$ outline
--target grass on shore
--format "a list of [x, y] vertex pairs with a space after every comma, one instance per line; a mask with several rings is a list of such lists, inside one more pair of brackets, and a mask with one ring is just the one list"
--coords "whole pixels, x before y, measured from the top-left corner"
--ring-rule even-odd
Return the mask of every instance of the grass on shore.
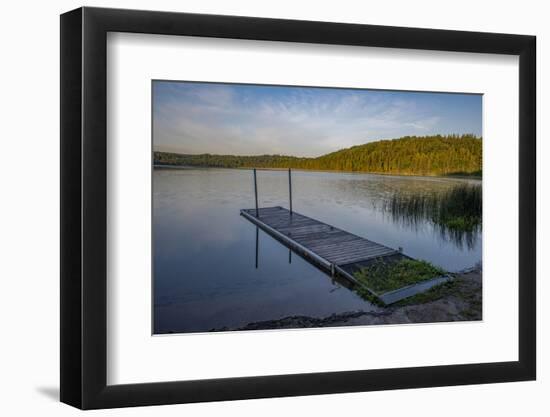
[[[396, 262], [385, 262], [381, 260], [377, 260], [367, 267], [363, 268], [354, 274], [355, 278], [361, 283], [372, 290], [380, 294], [433, 278], [443, 275], [445, 272], [441, 269], [425, 261], [408, 259], [403, 259]], [[359, 289], [360, 295], [366, 295], [361, 293], [368, 291]]]

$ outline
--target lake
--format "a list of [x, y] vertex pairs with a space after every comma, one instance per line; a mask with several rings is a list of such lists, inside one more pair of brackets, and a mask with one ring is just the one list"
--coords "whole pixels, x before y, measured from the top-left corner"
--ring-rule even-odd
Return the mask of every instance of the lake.
[[[154, 333], [183, 333], [236, 328], [254, 322], [297, 316], [323, 317], [356, 310], [373, 311], [379, 309], [339, 283], [266, 234], [240, 215], [240, 209], [255, 207], [252, 170], [197, 168], [183, 169], [155, 169], [153, 173], [153, 247]], [[397, 194], [442, 193], [461, 184], [481, 185], [481, 180], [432, 177], [406, 177], [365, 174], [292, 171], [293, 210], [297, 212], [390, 247], [400, 248], [411, 257], [426, 260], [451, 272], [471, 267], [481, 261], [482, 251], [481, 228], [465, 235], [447, 234], [426, 219], [399, 217], [389, 211], [387, 201]], [[288, 207], [288, 175], [286, 171], [258, 171], [258, 198], [260, 207], [277, 206]]]

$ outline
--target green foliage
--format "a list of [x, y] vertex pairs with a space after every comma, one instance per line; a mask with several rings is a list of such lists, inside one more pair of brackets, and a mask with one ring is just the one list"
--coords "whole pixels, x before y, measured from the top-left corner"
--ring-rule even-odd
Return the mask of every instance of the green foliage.
[[460, 184], [444, 192], [437, 192], [427, 193], [423, 192], [395, 193], [386, 201], [384, 209], [390, 214], [394, 221], [401, 221], [405, 224], [413, 227], [426, 221], [431, 222], [443, 238], [453, 241], [457, 246], [461, 247], [465, 244], [469, 247], [473, 247], [477, 238], [477, 234], [482, 226], [482, 185], [468, 184]]
[[298, 157], [279, 155], [268, 155], [248, 156], [203, 154], [195, 155], [160, 152], [154, 152], [154, 164], [159, 165], [168, 165], [237, 168], [288, 168], [312, 170], [342, 171], [408, 175], [481, 175], [482, 141], [473, 135], [437, 135], [423, 137], [409, 136], [398, 139], [373, 142], [344, 149], [315, 158]]
[[389, 200], [387, 209], [395, 219], [401, 218], [413, 223], [418, 221], [429, 220], [435, 224], [453, 230], [471, 232], [476, 231], [482, 221], [482, 187], [478, 185], [460, 184], [442, 193], [413, 193], [409, 194], [403, 193], [395, 193]]
[[360, 282], [366, 286], [379, 294], [394, 290], [423, 281], [443, 275], [445, 272], [441, 269], [425, 261], [420, 260], [404, 259], [393, 262], [385, 262], [380, 259], [375, 261], [370, 265], [353, 274]]
[[455, 172], [447, 174], [448, 176], [459, 177], [473, 177], [478, 178], [482, 177], [482, 171], [480, 170], [476, 171], [470, 172]]
[[435, 203], [432, 203], [438, 208], [432, 214], [434, 222], [438, 224], [444, 225], [453, 230], [464, 231], [471, 231], [476, 229], [481, 225], [482, 219], [482, 187], [474, 185], [462, 184], [451, 189], [439, 198], [435, 197]]

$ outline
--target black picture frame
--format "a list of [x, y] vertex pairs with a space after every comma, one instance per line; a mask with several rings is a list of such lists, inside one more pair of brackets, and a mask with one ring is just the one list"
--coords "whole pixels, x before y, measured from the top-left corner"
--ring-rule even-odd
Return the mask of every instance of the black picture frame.
[[[84, 7], [61, 15], [61, 307], [61, 401], [82, 409], [89, 409], [290, 396], [534, 380], [536, 376], [536, 86], [536, 38], [531, 36], [349, 24], [162, 12], [94, 8]], [[106, 283], [107, 207], [107, 180], [106, 42], [108, 32], [120, 32], [345, 45], [517, 55], [519, 59], [519, 336], [519, 361], [505, 362], [265, 376], [107, 386], [107, 287]]]

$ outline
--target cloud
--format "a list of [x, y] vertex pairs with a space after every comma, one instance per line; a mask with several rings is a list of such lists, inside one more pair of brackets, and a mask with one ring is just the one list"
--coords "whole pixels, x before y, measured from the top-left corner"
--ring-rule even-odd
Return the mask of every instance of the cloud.
[[[235, 154], [244, 155], [271, 154], [284, 154], [302, 156], [316, 156], [342, 148], [384, 138], [392, 138], [408, 135], [464, 132], [444, 132], [448, 123], [445, 106], [441, 106], [441, 97], [432, 93], [433, 100], [426, 99], [427, 94], [356, 90], [281, 87], [197, 83], [156, 82], [154, 93], [154, 149], [191, 153]], [[472, 120], [463, 127], [474, 126], [478, 121]], [[447, 107], [453, 107], [451, 101]]]

